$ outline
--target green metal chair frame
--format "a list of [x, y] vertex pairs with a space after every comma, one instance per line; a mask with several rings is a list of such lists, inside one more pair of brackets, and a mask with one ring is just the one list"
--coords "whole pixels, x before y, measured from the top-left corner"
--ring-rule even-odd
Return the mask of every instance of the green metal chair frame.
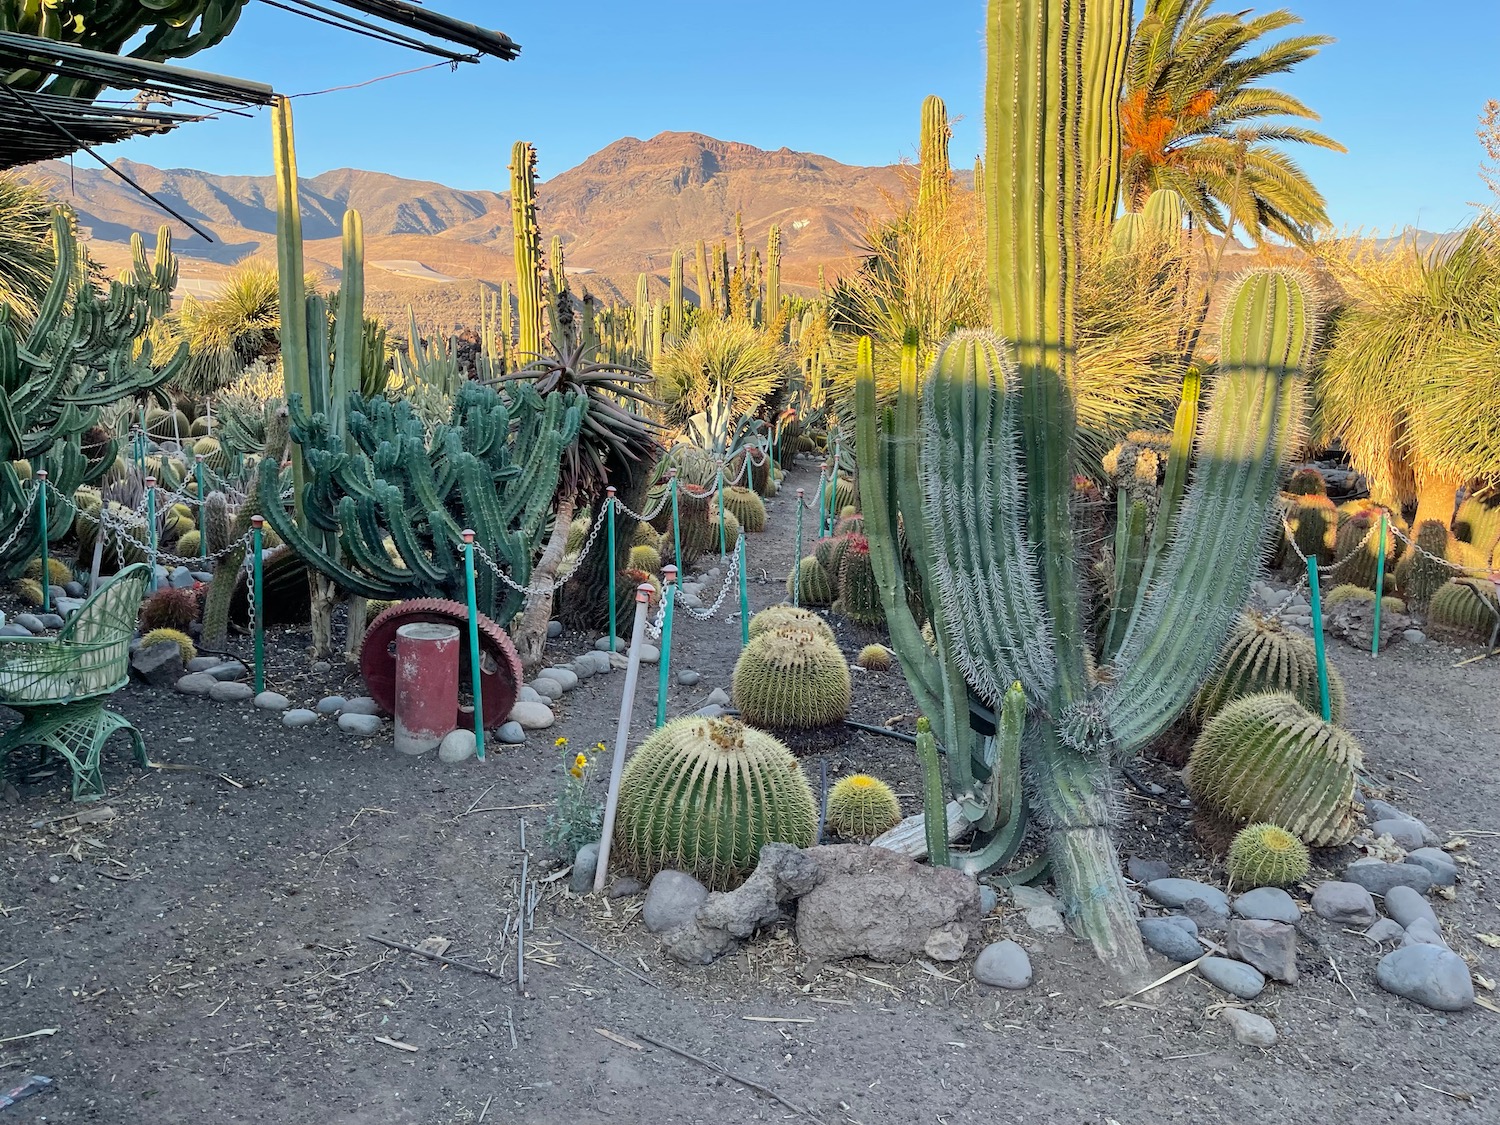
[[120, 729], [129, 733], [137, 763], [145, 767], [148, 761], [142, 736], [125, 718], [103, 707], [108, 697], [128, 682], [130, 646], [150, 572], [144, 564], [134, 564], [120, 571], [108, 585], [93, 594], [54, 638], [0, 638], [0, 704], [20, 712], [23, 722], [0, 737], [0, 767], [13, 750], [29, 745], [60, 755], [70, 764], [74, 801], [98, 800], [105, 792], [99, 761], [103, 746]]

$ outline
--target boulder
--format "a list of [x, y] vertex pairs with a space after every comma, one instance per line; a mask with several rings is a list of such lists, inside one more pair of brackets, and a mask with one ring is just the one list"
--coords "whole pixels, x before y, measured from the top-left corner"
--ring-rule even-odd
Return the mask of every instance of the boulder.
[[1418, 920], [1427, 920], [1435, 930], [1438, 923], [1437, 917], [1425, 896], [1408, 886], [1395, 886], [1385, 895], [1384, 902], [1385, 908], [1390, 917], [1404, 927], [1409, 928]]
[[1293, 927], [1280, 922], [1251, 919], [1237, 919], [1229, 924], [1227, 948], [1230, 956], [1251, 965], [1267, 977], [1293, 985], [1298, 977], [1296, 962], [1296, 932]]
[[173, 641], [165, 641], [135, 649], [129, 658], [132, 675], [140, 681], [154, 688], [169, 688], [183, 678], [184, 670], [180, 647]]
[[1452, 886], [1457, 882], [1458, 866], [1449, 853], [1437, 847], [1423, 847], [1408, 853], [1405, 863], [1423, 867], [1433, 878], [1434, 884], [1440, 886]]
[[708, 896], [708, 889], [692, 875], [674, 870], [660, 872], [652, 879], [643, 908], [642, 917], [649, 932], [660, 934], [689, 925]]
[[1373, 894], [1384, 895], [1394, 886], [1409, 886], [1425, 894], [1433, 886], [1435, 881], [1431, 873], [1420, 864], [1394, 863], [1373, 859], [1355, 861], [1345, 869], [1344, 880], [1364, 887]]
[[1274, 1025], [1268, 1018], [1242, 1008], [1228, 1007], [1221, 1010], [1221, 1017], [1229, 1026], [1236, 1041], [1243, 1045], [1264, 1048], [1272, 1047], [1277, 1042], [1277, 1033]]
[[569, 878], [569, 889], [576, 894], [586, 894], [591, 893], [599, 857], [599, 842], [594, 841], [582, 845], [577, 851]]
[[[449, 732], [439, 743], [437, 756], [440, 761], [446, 764], [457, 764], [475, 756], [477, 751], [477, 741], [473, 731], [460, 728]], [[346, 712], [345, 717], [350, 713]]]
[[1377, 964], [1376, 980], [1382, 988], [1429, 1008], [1442, 1011], [1463, 1011], [1474, 1004], [1474, 986], [1468, 965], [1460, 956], [1443, 947], [1429, 944], [1415, 944], [1394, 950]]
[[252, 699], [256, 694], [253, 687], [249, 684], [240, 682], [215, 680], [208, 690], [208, 697], [216, 702], [229, 703], [238, 703]]
[[1356, 883], [1333, 880], [1322, 882], [1315, 890], [1312, 897], [1312, 909], [1317, 916], [1334, 924], [1364, 927], [1374, 924], [1379, 916], [1373, 898], [1368, 890]]
[[1257, 969], [1240, 961], [1218, 956], [1208, 956], [1198, 964], [1198, 972], [1213, 985], [1241, 999], [1255, 999], [1265, 987], [1265, 978]]
[[732, 891], [710, 893], [697, 910], [692, 922], [664, 935], [663, 946], [670, 956], [684, 963], [707, 964], [731, 951], [761, 928], [775, 923], [780, 916], [784, 905], [805, 896], [817, 885], [822, 873], [817, 862], [795, 846], [772, 842], [762, 848], [756, 869], [740, 887]]
[[981, 983], [993, 987], [1011, 990], [1024, 989], [1032, 983], [1033, 973], [1028, 953], [1013, 940], [1003, 940], [986, 946], [979, 955], [974, 966], [974, 978]]
[[958, 961], [979, 931], [979, 889], [973, 879], [950, 867], [928, 867], [887, 849], [850, 845], [834, 845], [811, 848], [805, 853], [815, 859], [821, 871], [820, 883], [799, 901], [796, 934], [803, 951], [816, 962], [861, 956], [884, 962], [903, 962], [920, 954], [939, 961]]
[[1273, 887], [1262, 887], [1247, 892], [1236, 897], [1232, 904], [1233, 912], [1240, 917], [1294, 924], [1300, 920], [1301, 912], [1296, 901], [1284, 889]]
[[509, 717], [510, 721], [518, 724], [524, 729], [530, 730], [550, 727], [556, 721], [552, 711], [546, 704], [538, 702], [518, 702], [513, 707]]
[[1155, 879], [1143, 886], [1144, 893], [1154, 901], [1171, 908], [1184, 907], [1191, 899], [1200, 899], [1210, 904], [1221, 908], [1227, 917], [1229, 907], [1228, 899], [1224, 892], [1216, 887], [1193, 880], [1181, 878]]

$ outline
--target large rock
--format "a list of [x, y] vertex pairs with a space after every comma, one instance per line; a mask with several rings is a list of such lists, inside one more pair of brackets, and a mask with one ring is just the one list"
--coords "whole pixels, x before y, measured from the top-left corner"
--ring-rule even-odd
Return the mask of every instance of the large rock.
[[668, 954], [684, 963], [707, 964], [731, 951], [761, 928], [777, 922], [785, 904], [805, 896], [816, 886], [823, 873], [815, 859], [793, 845], [772, 842], [762, 848], [757, 868], [740, 887], [732, 891], [710, 893], [689, 923], [664, 935], [663, 945]]
[[256, 694], [253, 687], [249, 684], [240, 682], [215, 680], [208, 691], [208, 697], [216, 702], [233, 703], [244, 702], [253, 698]]
[[1413, 944], [1388, 953], [1378, 964], [1376, 978], [1380, 986], [1388, 991], [1433, 1009], [1444, 1011], [1462, 1011], [1473, 1005], [1475, 993], [1469, 968], [1460, 956], [1443, 947], [1427, 944]]
[[1433, 876], [1426, 868], [1417, 864], [1395, 863], [1372, 859], [1353, 862], [1345, 869], [1344, 880], [1364, 887], [1373, 894], [1384, 895], [1394, 886], [1409, 886], [1425, 894], [1434, 884]]
[[543, 729], [551, 726], [555, 720], [553, 712], [547, 705], [537, 702], [518, 702], [513, 706], [508, 721], [516, 723], [526, 730]]
[[690, 924], [709, 893], [702, 883], [691, 875], [683, 872], [669, 870], [658, 873], [652, 880], [643, 908], [642, 917], [647, 929], [653, 933], [664, 933]]
[[1148, 947], [1178, 963], [1190, 962], [1201, 956], [1204, 951], [1196, 937], [1182, 926], [1174, 924], [1174, 920], [1162, 918], [1146, 918], [1139, 921], [1142, 938]]
[[371, 737], [379, 733], [383, 724], [379, 716], [373, 715], [351, 714], [341, 714], [337, 722], [339, 730], [357, 737]]
[[1324, 920], [1340, 925], [1367, 927], [1375, 923], [1379, 916], [1375, 903], [1369, 891], [1359, 884], [1334, 880], [1322, 882], [1315, 890], [1311, 900], [1314, 913]]
[[198, 697], [206, 697], [214, 686], [219, 682], [204, 672], [186, 674], [175, 682], [175, 690], [180, 693]]
[[1413, 888], [1405, 886], [1392, 887], [1385, 897], [1384, 902], [1387, 913], [1403, 927], [1410, 928], [1416, 920], [1423, 919], [1427, 921], [1436, 929], [1438, 923], [1437, 918], [1426, 897]]
[[170, 687], [183, 677], [184, 669], [180, 646], [170, 640], [138, 648], [129, 657], [132, 674], [139, 680], [152, 687], [165, 689]]
[[803, 951], [816, 962], [861, 956], [884, 962], [902, 962], [920, 954], [941, 961], [958, 961], [979, 931], [979, 896], [977, 883], [954, 868], [925, 866], [889, 850], [855, 845], [833, 845], [813, 848], [804, 853], [816, 859], [822, 875], [819, 884], [799, 902], [796, 933]]
[[1213, 906], [1221, 909], [1226, 917], [1229, 910], [1229, 902], [1226, 894], [1218, 888], [1193, 880], [1181, 878], [1156, 879], [1144, 885], [1144, 893], [1153, 900], [1165, 906], [1175, 908], [1184, 907], [1192, 899], [1200, 899]]
[[1425, 826], [1413, 819], [1401, 818], [1376, 821], [1370, 825], [1370, 833], [1376, 837], [1388, 836], [1400, 847], [1409, 851], [1422, 847], [1425, 842], [1423, 830]]
[[600, 846], [598, 840], [583, 845], [578, 849], [570, 875], [570, 890], [576, 894], [587, 894], [591, 892], [597, 868]]
[[1452, 886], [1457, 882], [1458, 865], [1449, 853], [1437, 847], [1423, 847], [1407, 853], [1406, 863], [1422, 867], [1432, 875], [1436, 886]]
[[1294, 985], [1298, 976], [1296, 964], [1296, 929], [1283, 923], [1251, 919], [1237, 919], [1229, 924], [1227, 948], [1229, 955], [1254, 967], [1267, 977]]
[[473, 731], [460, 728], [446, 734], [439, 744], [437, 756], [440, 762], [447, 764], [457, 764], [477, 755], [477, 741]]
[[1241, 999], [1255, 999], [1265, 987], [1265, 978], [1257, 969], [1240, 961], [1218, 956], [1208, 956], [1198, 964], [1198, 971], [1204, 978], [1217, 987]]
[[988, 986], [1011, 990], [1024, 989], [1032, 983], [1033, 973], [1028, 954], [1020, 945], [1011, 940], [1003, 940], [986, 946], [975, 961], [974, 976], [976, 980]]
[[1273, 887], [1261, 887], [1237, 896], [1232, 904], [1234, 913], [1243, 918], [1276, 921], [1293, 925], [1300, 920], [1301, 912], [1295, 900], [1284, 889]]

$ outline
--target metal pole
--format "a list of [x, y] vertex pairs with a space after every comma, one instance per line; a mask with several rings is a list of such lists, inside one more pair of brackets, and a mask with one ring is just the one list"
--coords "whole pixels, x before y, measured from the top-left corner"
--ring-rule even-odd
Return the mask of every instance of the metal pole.
[[608, 568], [608, 650], [612, 653], [618, 650], [616, 588], [616, 527], [615, 518], [616, 486], [608, 486], [606, 503]]
[[593, 892], [602, 891], [608, 872], [609, 859], [619, 798], [619, 791], [629, 737], [629, 730], [640, 667], [640, 652], [644, 638], [648, 601], [652, 587], [643, 584], [637, 588], [634, 622], [625, 682], [601, 834], [598, 860], [594, 878]]
[[1379, 649], [1384, 580], [1387, 557], [1387, 514], [1382, 510], [1379, 527], [1379, 539], [1377, 549], [1377, 573], [1376, 577], [1371, 649], [1372, 657], [1378, 656]]
[[1317, 568], [1317, 558], [1315, 554], [1307, 559], [1310, 591], [1310, 605], [1317, 666], [1321, 712], [1322, 717], [1325, 722], [1331, 721], [1331, 708], [1321, 608], [1321, 601]]
[[156, 570], [157, 566], [156, 489], [156, 484], [154, 476], [148, 476], [145, 481], [146, 490], [149, 550], [149, 590], [155, 592], [157, 588]]
[[206, 563], [208, 552], [206, 517], [203, 456], [200, 454], [195, 456], [195, 472], [199, 518], [200, 544], [200, 558]]
[[485, 760], [484, 723], [482, 704], [482, 667], [479, 636], [474, 553], [475, 532], [471, 529], [463, 529], [463, 536], [468, 607], [468, 639], [471, 668], [476, 756], [481, 763]]
[[721, 463], [717, 476], [717, 500], [719, 527], [719, 537], [720, 557], [721, 563], [727, 553], [724, 511], [724, 469]]
[[800, 606], [800, 576], [802, 553], [804, 513], [804, 489], [799, 487], [797, 493], [796, 551], [793, 564], [792, 602], [794, 606]]
[[672, 510], [672, 521], [674, 545], [674, 569], [677, 575], [677, 582], [680, 588], [682, 569], [681, 538], [680, 530], [677, 469], [673, 468], [669, 472], [669, 483], [670, 499]]
[[256, 693], [260, 694], [265, 691], [264, 668], [263, 572], [263, 537], [264, 517], [257, 515], [252, 517], [252, 596], [254, 659], [254, 684]]
[[738, 575], [742, 644], [742, 649], [748, 645], [749, 639], [749, 605], [745, 539], [743, 530], [737, 542], [738, 560]]
[[673, 617], [674, 613], [677, 575], [677, 567], [667, 563], [662, 569], [664, 605], [662, 631], [660, 642], [659, 676], [657, 710], [655, 725], [658, 729], [665, 724], [666, 718]]
[[45, 614], [52, 611], [50, 595], [51, 583], [49, 555], [47, 508], [47, 470], [37, 470], [36, 475], [37, 504], [39, 516], [41, 539], [40, 555], [41, 563], [42, 609]]

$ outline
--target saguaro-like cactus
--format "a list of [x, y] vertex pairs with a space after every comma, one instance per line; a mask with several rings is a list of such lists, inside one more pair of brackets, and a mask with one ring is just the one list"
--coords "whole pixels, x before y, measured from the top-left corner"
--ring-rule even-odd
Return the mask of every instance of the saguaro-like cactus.
[[517, 277], [516, 290], [518, 330], [517, 349], [522, 363], [531, 362], [543, 354], [543, 344], [545, 312], [543, 295], [541, 238], [536, 215], [535, 180], [536, 151], [529, 142], [517, 141], [513, 147], [510, 169], [511, 183], [514, 259]]
[[918, 213], [924, 221], [939, 221], [951, 194], [951, 168], [949, 154], [951, 128], [943, 99], [935, 95], [929, 95], [923, 101], [919, 151], [920, 175], [918, 190]]
[[[1245, 278], [1226, 302], [1218, 370], [1200, 421], [1195, 399], [1180, 408], [1158, 525], [1142, 559], [1138, 588], [1111, 664], [1096, 668], [1080, 591], [1072, 511], [1074, 311], [1081, 212], [1105, 205], [1090, 189], [1119, 157], [1115, 132], [1099, 124], [1120, 93], [1117, 57], [1128, 29], [1128, 0], [1075, 7], [1057, 0], [992, 0], [989, 11], [988, 137], [985, 192], [994, 332], [962, 332], [943, 345], [919, 391], [914, 348], [907, 346], [898, 401], [883, 417], [877, 413], [871, 350], [862, 346], [857, 383], [862, 504], [893, 641], [922, 709], [940, 723], [956, 797], [990, 843], [1015, 839], [1019, 785], [993, 740], [971, 728], [989, 729], [1014, 681], [1024, 690], [1026, 720], [1020, 755], [1033, 815], [1046, 827], [1054, 877], [1075, 924], [1105, 961], [1128, 977], [1144, 975], [1146, 963], [1110, 833], [1114, 762], [1159, 734], [1188, 703], [1245, 599], [1260, 552], [1284, 454], [1302, 424], [1302, 371], [1314, 337], [1307, 293], [1296, 277], [1260, 272]], [[931, 615], [938, 651], [926, 648], [910, 610], [895, 529], [898, 510]], [[1197, 460], [1183, 492], [1196, 430]], [[999, 862], [1010, 848], [981, 848]]]
[[779, 312], [781, 305], [781, 246], [782, 232], [779, 225], [773, 224], [769, 230], [766, 262], [764, 315], [767, 323], [773, 321]]
[[76, 513], [70, 498], [80, 485], [94, 483], [114, 464], [118, 445], [112, 439], [97, 447], [92, 461], [83, 451], [80, 437], [98, 423], [101, 407], [120, 398], [143, 393], [172, 378], [187, 358], [185, 345], [161, 364], [145, 336], [153, 320], [167, 312], [178, 272], [167, 227], [159, 232], [154, 261], [148, 261], [139, 235], [132, 238], [133, 268], [127, 279], [110, 282], [106, 293], [96, 289], [82, 266], [68, 214], [59, 207], [52, 218], [55, 261], [52, 283], [24, 337], [8, 305], [0, 306], [0, 539], [11, 540], [0, 554], [0, 579], [14, 578], [41, 548], [41, 522], [14, 462], [29, 463], [30, 477], [46, 469], [51, 487], [44, 492], [49, 540], [58, 540], [70, 530]]

